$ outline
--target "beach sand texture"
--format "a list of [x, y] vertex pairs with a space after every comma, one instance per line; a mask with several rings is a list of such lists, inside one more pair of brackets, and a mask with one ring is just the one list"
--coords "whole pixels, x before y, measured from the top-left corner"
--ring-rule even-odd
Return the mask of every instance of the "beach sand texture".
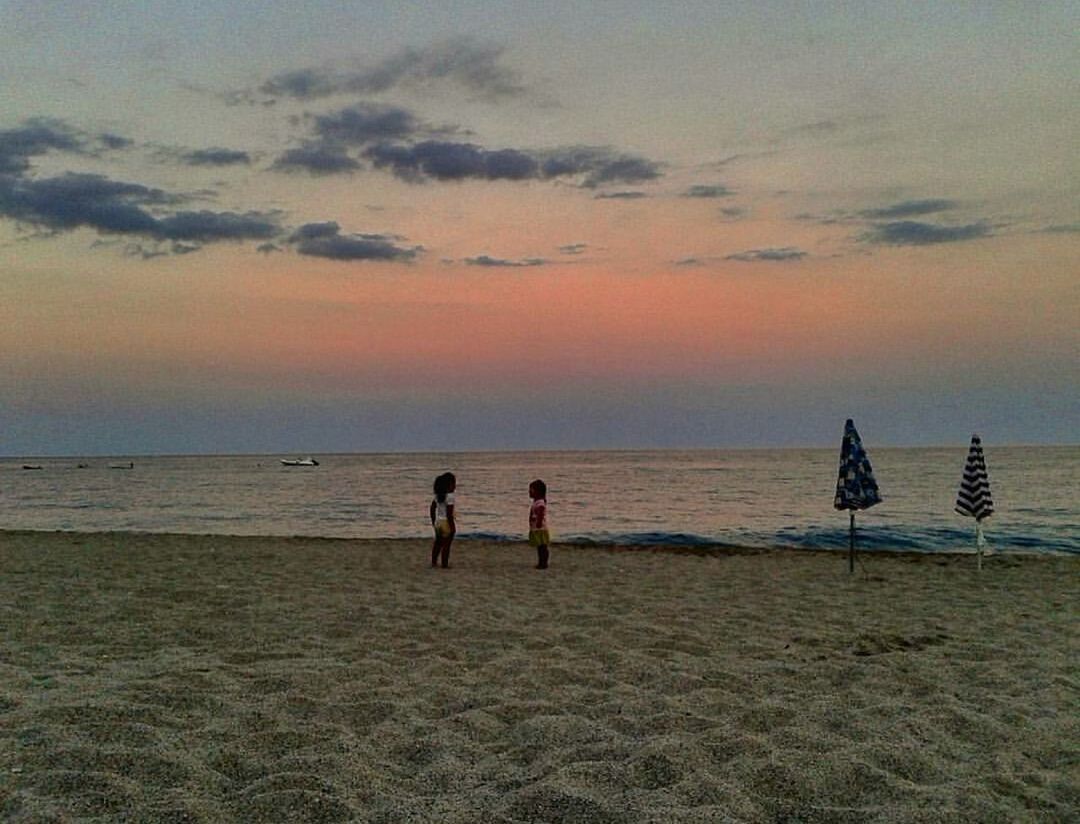
[[948, 821], [1075, 821], [1080, 802], [1080, 656], [1077, 614], [1080, 558], [998, 555], [978, 574], [971, 556], [866, 554], [852, 577], [842, 554], [787, 551], [700, 554], [554, 547], [551, 570], [538, 572], [527, 546], [459, 541], [449, 571], [428, 569], [429, 542], [0, 532], [0, 818], [15, 821], [595, 822]]

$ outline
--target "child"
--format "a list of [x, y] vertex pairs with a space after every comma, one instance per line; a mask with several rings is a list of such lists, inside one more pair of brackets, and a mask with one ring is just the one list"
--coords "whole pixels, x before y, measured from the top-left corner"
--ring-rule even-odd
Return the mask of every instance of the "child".
[[538, 558], [537, 569], [544, 569], [548, 568], [550, 538], [547, 521], [546, 485], [543, 481], [538, 479], [533, 481], [529, 486], [529, 495], [532, 500], [529, 516], [529, 544], [537, 548]]
[[447, 472], [436, 478], [433, 485], [434, 497], [430, 506], [430, 517], [435, 533], [431, 556], [431, 566], [436, 568], [441, 560], [442, 569], [448, 567], [450, 548], [456, 533], [456, 526], [454, 514], [454, 492], [456, 488], [456, 479], [453, 473]]

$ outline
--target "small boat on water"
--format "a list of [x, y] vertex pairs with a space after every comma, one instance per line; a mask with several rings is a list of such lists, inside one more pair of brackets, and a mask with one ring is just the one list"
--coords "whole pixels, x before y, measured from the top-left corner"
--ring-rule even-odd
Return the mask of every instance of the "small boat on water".
[[114, 463], [109, 465], [109, 469], [133, 469], [134, 467], [133, 461], [126, 463]]
[[291, 466], [310, 467], [319, 466], [319, 463], [316, 459], [309, 457], [297, 459], [281, 459], [280, 463], [284, 466]]
[[22, 467], [23, 470], [42, 470], [44, 466], [40, 465], [23, 464]]

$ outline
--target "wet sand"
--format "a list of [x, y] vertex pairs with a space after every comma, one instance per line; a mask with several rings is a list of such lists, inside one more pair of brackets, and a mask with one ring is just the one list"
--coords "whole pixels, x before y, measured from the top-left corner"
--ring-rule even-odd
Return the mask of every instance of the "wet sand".
[[1080, 558], [997, 555], [977, 574], [974, 557], [867, 553], [850, 577], [843, 554], [786, 550], [691, 552], [554, 547], [551, 570], [539, 572], [528, 546], [458, 541], [449, 571], [428, 568], [428, 541], [365, 541], [55, 533], [0, 532], [0, 818], [17, 821], [702, 822], [743, 821], [1066, 821], [1080, 808]]

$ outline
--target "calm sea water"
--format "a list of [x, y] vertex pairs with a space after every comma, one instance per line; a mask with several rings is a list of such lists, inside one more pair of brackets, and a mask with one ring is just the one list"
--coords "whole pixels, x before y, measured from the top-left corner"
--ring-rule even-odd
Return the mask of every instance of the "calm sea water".
[[[342, 537], [427, 537], [432, 477], [448, 468], [458, 475], [459, 536], [519, 540], [527, 530], [528, 482], [536, 476], [547, 481], [552, 527], [557, 540], [845, 548], [849, 515], [832, 509], [839, 449], [806, 450], [527, 452], [439, 454], [320, 454], [318, 468], [283, 468], [275, 456], [211, 456], [0, 460], [0, 528], [95, 531], [116, 530], [251, 535], [292, 535]], [[967, 444], [953, 449], [870, 449], [870, 456], [885, 501], [857, 517], [860, 548], [897, 547], [931, 551], [973, 547], [974, 522], [952, 511], [967, 453]], [[987, 448], [986, 454], [996, 511], [984, 528], [991, 548], [1080, 553], [1080, 446]], [[133, 469], [110, 468], [132, 460]], [[23, 470], [22, 464], [41, 465], [40, 470]]]

